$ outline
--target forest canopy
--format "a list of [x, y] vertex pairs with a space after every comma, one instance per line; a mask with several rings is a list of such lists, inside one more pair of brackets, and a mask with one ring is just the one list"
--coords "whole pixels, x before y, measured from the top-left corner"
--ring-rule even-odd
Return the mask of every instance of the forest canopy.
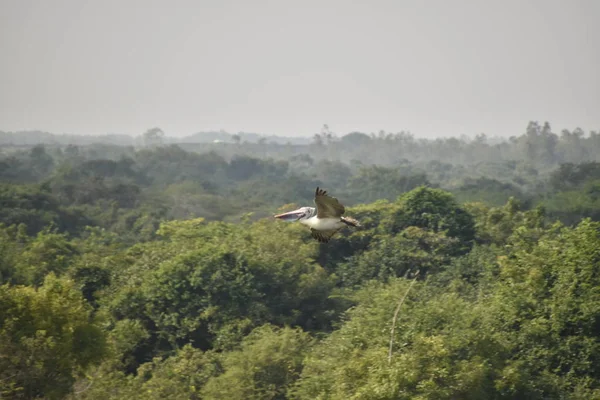
[[[422, 140], [405, 133], [368, 135], [357, 131], [339, 138], [325, 131], [304, 143], [243, 139], [186, 143], [170, 140], [158, 131], [128, 143], [123, 136], [103, 143], [49, 135], [17, 143], [18, 135], [0, 131], [0, 397], [20, 399], [512, 399], [600, 399], [600, 134], [580, 131], [553, 133], [549, 124], [531, 123], [524, 134], [499, 142], [484, 137]], [[346, 205], [346, 213], [362, 222], [360, 229], [344, 229], [327, 244], [317, 243], [303, 225], [273, 220], [273, 213], [312, 204], [316, 185], [324, 188]]]

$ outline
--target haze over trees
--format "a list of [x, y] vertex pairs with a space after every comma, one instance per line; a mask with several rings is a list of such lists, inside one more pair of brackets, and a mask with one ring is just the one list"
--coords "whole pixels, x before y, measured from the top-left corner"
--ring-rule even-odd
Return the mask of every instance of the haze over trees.
[[[91, 137], [0, 132], [0, 398], [97, 399], [589, 399], [600, 396], [600, 133], [577, 130], [554, 133], [549, 124], [530, 123], [523, 134], [494, 142], [483, 135], [472, 138], [417, 139], [408, 133], [352, 133], [339, 137], [327, 127], [304, 142], [239, 134], [173, 139], [156, 126], [137, 138], [121, 136]], [[347, 206], [347, 213], [361, 221], [362, 229], [341, 231], [328, 245], [314, 241], [303, 226], [270, 219], [276, 211], [311, 204], [315, 186], [324, 187]]]

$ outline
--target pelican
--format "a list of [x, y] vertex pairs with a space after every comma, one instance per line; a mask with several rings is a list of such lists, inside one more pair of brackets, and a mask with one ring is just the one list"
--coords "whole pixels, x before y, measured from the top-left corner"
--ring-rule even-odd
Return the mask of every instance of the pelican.
[[315, 193], [314, 202], [317, 208], [311, 207], [302, 207], [296, 210], [280, 214], [274, 215], [274, 218], [289, 222], [299, 221], [310, 228], [312, 237], [322, 243], [327, 243], [335, 233], [345, 226], [360, 227], [360, 223], [354, 218], [341, 216], [345, 213], [345, 207], [334, 197], [327, 195], [327, 192], [317, 187]]

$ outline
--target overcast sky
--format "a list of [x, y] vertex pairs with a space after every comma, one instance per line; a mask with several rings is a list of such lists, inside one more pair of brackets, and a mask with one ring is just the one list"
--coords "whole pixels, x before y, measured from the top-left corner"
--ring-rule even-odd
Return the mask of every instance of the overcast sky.
[[549, 121], [555, 131], [580, 127], [586, 130], [600, 130], [600, 0], [395, 0], [211, 1], [101, 0], [0, 0], [0, 131], [39, 129], [57, 133], [101, 134], [122, 133], [137, 135], [154, 126], [161, 127], [167, 135], [178, 136], [206, 130], [242, 131], [291, 136], [312, 135], [326, 123], [336, 133], [408, 130], [420, 137], [485, 134], [506, 136], [522, 134], [529, 120]]

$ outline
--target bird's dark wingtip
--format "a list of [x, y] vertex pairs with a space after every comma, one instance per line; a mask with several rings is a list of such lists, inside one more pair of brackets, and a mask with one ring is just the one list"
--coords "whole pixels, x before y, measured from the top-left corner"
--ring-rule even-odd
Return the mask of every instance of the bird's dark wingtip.
[[324, 195], [326, 195], [327, 191], [323, 190], [318, 187], [317, 187], [315, 192], [315, 196]]

